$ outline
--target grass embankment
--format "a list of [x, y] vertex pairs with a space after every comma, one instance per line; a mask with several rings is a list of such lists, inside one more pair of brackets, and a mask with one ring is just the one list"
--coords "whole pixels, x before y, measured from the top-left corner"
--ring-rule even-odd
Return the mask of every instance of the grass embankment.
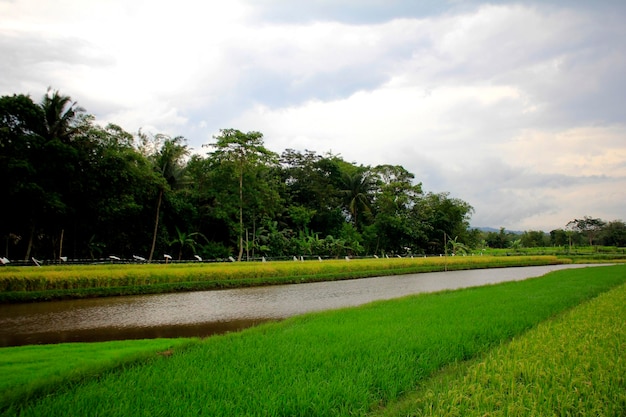
[[552, 415], [575, 416], [618, 416], [626, 414], [626, 284], [617, 288], [575, 308], [554, 320], [549, 320], [507, 344], [503, 344], [477, 360], [453, 365], [438, 375], [424, 382], [417, 391], [408, 395], [400, 402], [377, 413], [377, 417], [416, 416], [545, 416]]
[[[364, 415], [401, 397], [447, 365], [479, 356], [559, 313], [626, 282], [626, 266], [614, 266], [561, 271], [536, 279], [434, 294], [418, 295], [395, 300], [377, 302], [361, 307], [306, 315], [236, 333], [210, 338], [197, 345], [168, 357], [155, 357], [148, 363], [111, 371], [97, 378], [59, 390], [55, 395], [5, 410], [6, 415], [54, 416], [105, 415], [111, 416], [150, 415], [198, 416], [269, 415], [299, 416]], [[624, 342], [611, 340], [613, 348]], [[615, 335], [608, 329], [607, 337], [614, 339]]]
[[29, 267], [7, 267], [0, 269], [0, 303], [48, 300], [66, 298], [77, 298], [201, 290], [348, 279], [385, 275], [479, 268], [557, 264], [567, 262], [554, 256], [531, 256], [509, 257], [469, 256], [459, 257], [373, 259], [292, 262], [266, 262], [203, 264], [175, 264], [101, 265]]
[[168, 355], [175, 349], [180, 349], [197, 343], [200, 339], [184, 339], [161, 339], [118, 341], [95, 343], [70, 343], [51, 345], [35, 345], [0, 348], [0, 409], [5, 408], [14, 401], [26, 402], [30, 399], [51, 393], [61, 385], [76, 383], [114, 368], [145, 360], [157, 354]]

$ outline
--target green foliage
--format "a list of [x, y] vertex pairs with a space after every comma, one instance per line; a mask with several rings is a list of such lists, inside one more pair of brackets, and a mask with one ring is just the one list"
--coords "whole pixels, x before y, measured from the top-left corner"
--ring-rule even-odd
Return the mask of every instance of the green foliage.
[[179, 249], [178, 260], [181, 260], [182, 258], [183, 249], [188, 245], [195, 253], [197, 243], [194, 237], [202, 237], [206, 242], [206, 237], [199, 232], [195, 232], [189, 233], [181, 232], [177, 226], [176, 229], [176, 237], [170, 241], [170, 246], [178, 246]]
[[535, 247], [544, 247], [550, 245], [550, 241], [549, 237], [542, 231], [527, 231], [522, 234], [520, 241], [520, 246], [530, 248]]
[[425, 231], [420, 220], [411, 209], [420, 202], [422, 195], [421, 184], [413, 185], [413, 175], [400, 166], [383, 165], [372, 168], [372, 174], [376, 180], [376, 185], [373, 199], [374, 215], [374, 222], [364, 232], [365, 245], [371, 252], [376, 253], [380, 251], [393, 254], [422, 253], [417, 243], [421, 240], [426, 240]]
[[371, 194], [374, 184], [372, 179], [364, 168], [354, 172], [344, 172], [342, 176], [342, 188], [340, 192], [343, 198], [344, 207], [353, 226], [357, 229], [361, 229], [361, 224], [365, 222], [368, 215], [371, 215]]
[[30, 259], [30, 256], [55, 258], [62, 255], [89, 257], [92, 251], [87, 242], [95, 234], [101, 238], [102, 248], [110, 247], [122, 252], [125, 247], [134, 246], [138, 235], [145, 237], [141, 219], [145, 205], [146, 189], [150, 188], [150, 172], [148, 166], [132, 146], [132, 136], [112, 124], [103, 129], [93, 123], [93, 118], [82, 114], [69, 98], [50, 90], [39, 107], [26, 97], [2, 97], [3, 107], [0, 129], [7, 132], [8, 148], [6, 166], [0, 157], [0, 166], [10, 167], [9, 177], [14, 181], [7, 193], [12, 205], [2, 205], [2, 218], [11, 220], [0, 224], [2, 236], [17, 236], [13, 245], [5, 245], [5, 256], [14, 259], [18, 257]]
[[[170, 193], [179, 186], [184, 180], [185, 167], [183, 159], [188, 155], [189, 151], [184, 143], [184, 138], [180, 137], [171, 138], [164, 135], [156, 135], [151, 144], [156, 149], [148, 157], [151, 162], [156, 173], [155, 181], [157, 185], [157, 198], [156, 211], [151, 249], [149, 254], [148, 261], [152, 261], [156, 245], [159, 228], [161, 206], [164, 199], [168, 199]], [[144, 140], [148, 137], [144, 135]]]
[[[268, 177], [268, 168], [278, 163], [278, 156], [264, 147], [263, 136], [260, 132], [252, 132], [244, 133], [235, 129], [222, 129], [220, 135], [215, 137], [217, 143], [210, 145], [216, 149], [208, 156], [216, 166], [226, 167], [233, 172], [233, 180], [226, 183], [231, 187], [225, 192], [233, 194], [234, 189], [238, 190], [238, 223], [230, 222], [235, 225], [239, 251], [237, 260], [242, 261], [244, 247], [244, 233], [246, 229], [246, 225], [256, 221], [256, 213], [260, 213], [262, 217], [267, 214], [272, 214], [270, 208], [279, 200], [277, 195], [271, 187], [271, 181]], [[244, 212], [247, 217], [253, 221], [244, 222]], [[230, 217], [235, 213], [231, 212]]]
[[491, 248], [498, 248], [500, 249], [508, 247], [511, 241], [513, 240], [514, 236], [506, 232], [505, 228], [500, 228], [499, 233], [492, 232], [488, 232], [485, 239], [487, 245]]
[[423, 199], [418, 200], [413, 209], [420, 224], [424, 225], [423, 235], [426, 240], [422, 246], [427, 248], [427, 253], [445, 253], [445, 247], [444, 236], [453, 236], [458, 237], [458, 242], [464, 242], [468, 236], [469, 218], [474, 209], [470, 205], [458, 199], [450, 198], [448, 193], [427, 193]]
[[606, 223], [602, 220], [597, 218], [593, 218], [585, 215], [583, 219], [575, 219], [567, 223], [567, 227], [573, 230], [581, 233], [587, 236], [588, 240], [590, 246], [592, 246], [595, 238], [598, 233], [603, 227]]
[[626, 224], [622, 221], [617, 220], [615, 221], [609, 222], [605, 225], [601, 231], [599, 238], [601, 245], [607, 246], [626, 247]]
[[570, 222], [567, 230], [558, 229], [550, 232], [529, 231], [519, 236], [504, 230], [487, 234], [468, 228], [473, 206], [444, 192], [424, 192], [412, 173], [398, 165], [365, 166], [343, 160], [340, 156], [288, 149], [279, 156], [265, 147], [262, 132], [221, 129], [207, 155], [191, 155], [183, 137], [160, 134], [128, 133], [114, 123], [103, 128], [71, 98], [49, 88], [39, 104], [26, 95], [0, 96], [0, 174], [5, 181], [3, 198], [11, 204], [0, 204], [0, 232], [4, 258], [31, 261], [31, 257], [56, 261], [62, 256], [74, 259], [90, 259], [114, 255], [131, 260], [133, 254], [156, 260], [172, 249], [172, 242], [178, 240], [179, 258], [190, 257], [189, 242], [180, 242], [178, 230], [207, 237], [195, 249], [205, 258], [236, 255], [238, 260], [267, 256], [289, 258], [306, 254], [314, 256], [440, 254], [446, 251], [444, 235], [468, 249], [493, 248], [518, 250], [532, 247], [589, 245], [626, 246], [626, 225], [620, 220], [609, 222], [587, 216]]
[[[290, 206], [302, 207], [315, 213], [308, 224], [309, 228], [327, 235], [336, 235], [345, 221], [345, 218], [341, 211], [341, 197], [339, 192], [341, 181], [341, 167], [344, 163], [338, 156], [327, 154], [323, 156], [309, 150], [303, 153], [288, 149], [281, 156], [281, 180], [284, 185], [283, 192], [288, 211]], [[297, 229], [299, 225], [291, 219], [286, 219], [290, 226]]]
[[[559, 415], [612, 416], [623, 415], [626, 410], [626, 364], [622, 347], [626, 341], [626, 327], [622, 324], [626, 313], [626, 285], [620, 286], [554, 319], [545, 322], [509, 343], [501, 345], [475, 361], [459, 363], [428, 381], [398, 403], [375, 415], [388, 417], [401, 416], [498, 416]], [[582, 273], [587, 275], [588, 271], [571, 271], [571, 275]]]
[[458, 241], [458, 236], [453, 239], [448, 240], [448, 244], [451, 251], [452, 255], [464, 255], [468, 253], [469, 252], [469, 248], [465, 245], [462, 243]]
[[48, 88], [47, 92], [44, 96], [40, 105], [44, 114], [44, 135], [46, 140], [51, 141], [57, 139], [65, 143], [71, 140], [76, 130], [76, 122], [80, 114], [85, 111], [82, 107], [78, 107], [76, 102], [72, 102], [70, 97], [61, 95], [59, 92]]
[[[129, 366], [71, 386], [61, 386], [55, 395], [13, 407], [5, 412], [6, 416], [57, 415], [210, 415], [215, 416], [254, 415], [365, 415], [400, 398], [446, 366], [486, 355], [493, 349], [525, 333], [544, 321], [625, 282], [624, 266], [554, 272], [540, 278], [483, 287], [406, 297], [401, 299], [376, 302], [360, 307], [305, 315], [231, 334], [209, 338], [192, 348], [170, 357], [162, 357], [145, 364]], [[594, 375], [592, 386], [580, 387], [585, 392], [594, 392], [593, 387], [609, 375], [618, 386], [598, 389], [611, 394], [610, 401], [622, 401], [623, 375], [611, 371], [602, 355], [602, 349], [613, 349], [613, 357], [621, 358], [620, 342], [623, 332], [605, 331], [607, 321], [599, 320], [601, 332], [595, 337], [596, 327], [583, 327], [579, 334], [601, 341], [601, 348], [588, 352], [580, 352], [566, 364], [580, 360], [602, 365], [599, 374], [590, 368], [570, 372], [556, 364], [530, 369], [522, 362], [523, 375], [518, 370], [514, 355], [494, 364], [513, 368], [512, 380], [500, 388], [512, 398], [518, 394], [514, 388], [520, 383], [532, 388], [537, 385], [530, 371], [545, 379], [552, 370], [565, 376], [576, 375], [573, 387], [588, 380], [577, 380], [578, 376]], [[559, 391], [566, 395], [559, 408], [553, 408], [553, 412], [566, 411], [572, 400], [582, 399], [576, 391]], [[566, 337], [562, 339], [547, 338], [553, 343], [551, 350], [558, 353], [572, 341]], [[463, 402], [466, 397], [453, 397], [446, 404], [453, 406]], [[624, 412], [623, 401], [617, 403], [613, 416]], [[552, 396], [547, 391], [550, 407], [559, 394]], [[537, 352], [551, 345], [543, 343], [535, 348]], [[609, 306], [601, 317], [612, 316]], [[617, 316], [612, 329], [619, 330]], [[507, 404], [499, 403], [498, 411]], [[524, 346], [519, 352], [526, 355]], [[585, 353], [593, 357], [585, 360]]]
[[130, 133], [113, 124], [102, 127], [70, 98], [50, 89], [38, 105], [25, 95], [0, 97], [0, 172], [8, 180], [6, 196], [11, 203], [1, 206], [0, 236], [4, 239], [4, 257], [28, 261], [32, 258], [58, 260], [61, 255], [74, 259], [113, 255], [128, 259], [135, 255], [146, 257], [150, 261], [171, 250], [173, 241], [177, 241], [180, 257], [190, 257], [189, 240], [180, 238], [180, 231], [192, 231], [212, 243], [194, 248], [207, 256], [237, 253], [237, 260], [254, 258], [259, 255], [288, 257], [301, 255], [338, 256], [366, 254], [442, 253], [442, 233], [457, 237], [465, 245], [471, 244], [468, 229], [471, 206], [444, 193], [423, 195], [421, 185], [414, 182], [414, 175], [401, 166], [387, 165], [372, 167], [347, 162], [337, 155], [287, 150], [280, 156], [264, 147], [262, 132], [222, 129], [206, 156], [190, 155], [184, 137], [160, 134]]
[[157, 352], [171, 354], [173, 348], [179, 349], [196, 343], [196, 339], [153, 339], [145, 340], [116, 341], [97, 343], [67, 343], [52, 345], [35, 345], [0, 348], [0, 374], [4, 376], [0, 381], [0, 410], [6, 408], [12, 403], [23, 402], [55, 391], [59, 385], [73, 383], [97, 376], [105, 371], [156, 357]]
[[205, 243], [200, 245], [199, 255], [203, 258], [208, 259], [223, 259], [227, 258], [232, 255], [232, 248], [228, 247], [220, 242], [208, 241]]

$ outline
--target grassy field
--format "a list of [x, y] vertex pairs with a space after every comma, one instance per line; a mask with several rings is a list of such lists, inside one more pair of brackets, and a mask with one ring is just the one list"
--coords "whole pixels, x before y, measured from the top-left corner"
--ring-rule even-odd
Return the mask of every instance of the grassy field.
[[399, 402], [376, 413], [376, 417], [417, 416], [546, 416], [551, 415], [574, 416], [624, 416], [626, 411], [626, 284], [615, 289], [552, 320], [541, 323], [538, 327], [516, 338], [510, 343], [502, 345], [473, 361], [456, 364], [420, 385], [416, 391], [406, 396]]
[[497, 249], [487, 248], [482, 250], [483, 255], [492, 256], [556, 256], [561, 259], [567, 259], [574, 263], [606, 262], [615, 263], [622, 263], [626, 262], [626, 248], [622, 247], [608, 246], [574, 246], [570, 248], [569, 246], [556, 246], [552, 247], [537, 247], [527, 248], [523, 247], [515, 248]]
[[[61, 387], [56, 393], [36, 401], [20, 402], [5, 411], [6, 415], [42, 416], [127, 415], [226, 416], [240, 415], [325, 416], [366, 415], [415, 392], [415, 387], [429, 382], [431, 377], [452, 364], [475, 358], [483, 358], [508, 346], [507, 342], [524, 343], [517, 352], [547, 350], [544, 360], [569, 350], [570, 337], [582, 338], [593, 327], [597, 337], [608, 340], [595, 350], [584, 350], [544, 370], [530, 361], [521, 372], [513, 368], [513, 381], [531, 386], [541, 383], [547, 390], [550, 385], [541, 379], [559, 379], [552, 372], [575, 373], [567, 368], [582, 361], [591, 367], [580, 370], [581, 382], [599, 386], [607, 376], [589, 376], [604, 359], [611, 361], [616, 356], [624, 360], [623, 309], [613, 311], [622, 320], [611, 323], [600, 320], [576, 331], [565, 325], [543, 339], [532, 336], [537, 325], [626, 282], [626, 266], [609, 266], [552, 272], [544, 277], [477, 288], [414, 296], [369, 304], [361, 307], [306, 315], [236, 333], [210, 338], [170, 356], [154, 355], [149, 361], [114, 369], [99, 376]], [[503, 383], [494, 380], [492, 384], [503, 399], [493, 401], [497, 408], [508, 407], [504, 394], [517, 387], [504, 377]], [[606, 302], [602, 315], [611, 315], [616, 304], [624, 306], [623, 291]], [[516, 356], [495, 356], [495, 365], [509, 368], [515, 365]], [[624, 402], [613, 395], [605, 398], [621, 413], [626, 411]], [[571, 392], [569, 402], [583, 398]], [[616, 382], [624, 384], [623, 373], [618, 373]], [[459, 390], [472, 384], [461, 380]], [[550, 400], [553, 407], [561, 407], [560, 403]], [[612, 350], [613, 356], [605, 355], [604, 350]], [[584, 323], [589, 313], [583, 313]], [[573, 317], [580, 315], [573, 309]]]
[[198, 342], [198, 339], [184, 339], [163, 339], [116, 341], [97, 343], [70, 343], [51, 345], [36, 345], [0, 348], [0, 409], [5, 408], [11, 403], [17, 400], [21, 401], [51, 393], [61, 385], [66, 385], [94, 377], [108, 370], [148, 359], [157, 354], [168, 355], [175, 349], [186, 347]]
[[478, 268], [556, 264], [568, 262], [553, 256], [492, 257], [488, 256], [373, 259], [337, 260], [296, 262], [292, 261], [178, 264], [115, 264], [27, 267], [0, 267], [0, 303], [58, 299], [139, 294], [240, 287], [346, 279], [372, 276]]

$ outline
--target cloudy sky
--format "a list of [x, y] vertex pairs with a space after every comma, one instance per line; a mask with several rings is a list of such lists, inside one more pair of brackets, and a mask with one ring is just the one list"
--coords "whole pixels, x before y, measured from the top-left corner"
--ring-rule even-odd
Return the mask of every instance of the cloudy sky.
[[24, 93], [39, 101], [49, 85], [76, 100], [102, 123], [114, 122], [130, 132], [141, 130], [184, 136], [198, 152], [223, 128], [263, 132], [266, 146], [279, 154], [287, 148], [337, 154], [348, 161], [366, 165], [400, 164], [415, 175], [425, 191], [446, 192], [473, 205], [472, 225], [521, 230], [552, 230], [588, 214], [608, 221], [626, 218], [626, 1], [552, 0], [535, 2], [454, 0], [251, 0], [205, 1], [183, 0], [0, 0], [0, 95]]

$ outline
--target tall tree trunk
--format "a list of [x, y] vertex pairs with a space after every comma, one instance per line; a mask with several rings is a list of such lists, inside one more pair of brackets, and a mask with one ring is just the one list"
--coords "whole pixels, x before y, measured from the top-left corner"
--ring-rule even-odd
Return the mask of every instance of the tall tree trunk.
[[238, 261], [242, 261], [243, 251], [243, 168], [240, 172], [239, 183], [239, 195], [240, 199], [239, 232], [239, 250]]
[[445, 263], [444, 270], [445, 271], [447, 272], [447, 236], [445, 232], [443, 233], [444, 243]]
[[63, 245], [64, 235], [64, 228], [63, 230], [62, 228], [60, 237], [59, 254], [59, 260], [62, 256]]
[[152, 244], [148, 262], [151, 262], [152, 260], [155, 248], [158, 229], [160, 214], [160, 207], [162, 202], [163, 190], [164, 189], [160, 189], [158, 200], [155, 220], [155, 224], [153, 234]]
[[246, 261], [250, 261], [249, 244], [249, 231], [246, 227]]
[[256, 212], [254, 216], [253, 214], [253, 222], [252, 241], [252, 258], [254, 258], [256, 253], [255, 251], [256, 241]]
[[35, 224], [34, 220], [31, 220], [31, 227], [29, 235], [29, 239], [26, 252], [25, 255], [24, 260], [27, 261], [30, 259], [30, 256], [33, 244], [35, 229]]

